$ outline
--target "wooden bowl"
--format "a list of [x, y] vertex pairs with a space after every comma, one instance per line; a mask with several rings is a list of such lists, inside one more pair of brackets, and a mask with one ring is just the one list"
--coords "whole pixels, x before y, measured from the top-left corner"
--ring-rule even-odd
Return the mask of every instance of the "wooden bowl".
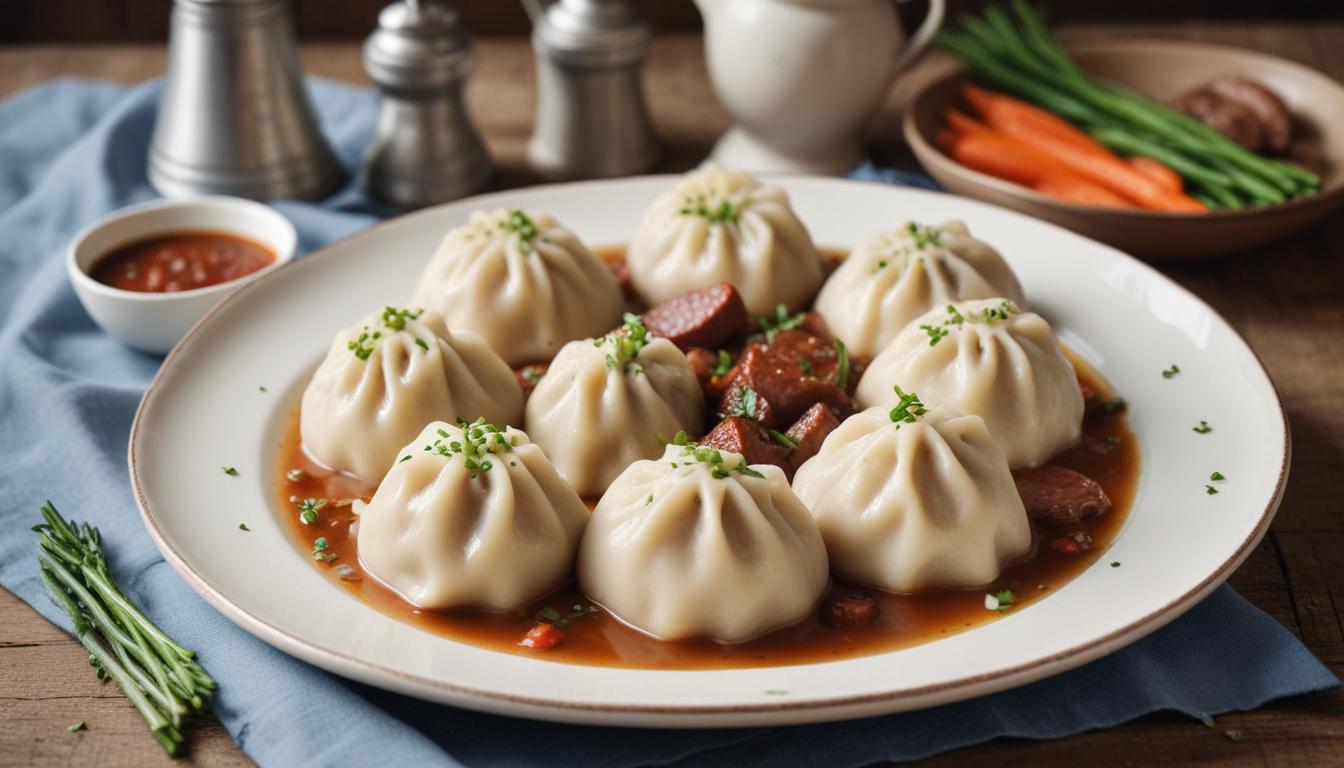
[[929, 174], [949, 191], [1027, 213], [1141, 256], [1160, 258], [1194, 258], [1242, 250], [1283, 238], [1323, 217], [1344, 198], [1344, 86], [1307, 67], [1266, 54], [1218, 45], [1156, 40], [1079, 42], [1065, 47], [1082, 68], [1101, 79], [1129, 87], [1162, 103], [1220, 75], [1239, 75], [1259, 81], [1281, 96], [1293, 114], [1297, 135], [1314, 136], [1329, 165], [1319, 193], [1277, 205], [1189, 214], [1102, 208], [1059, 201], [1022, 186], [969, 169], [944, 154], [933, 139], [947, 107], [960, 103], [959, 86], [969, 78], [963, 69], [929, 83], [913, 99], [903, 121], [903, 136]]

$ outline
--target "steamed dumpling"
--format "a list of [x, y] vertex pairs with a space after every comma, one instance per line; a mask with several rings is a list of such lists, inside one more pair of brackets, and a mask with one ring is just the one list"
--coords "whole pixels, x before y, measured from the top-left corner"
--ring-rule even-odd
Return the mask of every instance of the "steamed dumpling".
[[798, 470], [792, 486], [818, 522], [834, 570], [855, 580], [893, 592], [909, 593], [925, 589], [983, 586], [997, 578], [1004, 564], [1028, 551], [1032, 542], [1030, 526], [1004, 454], [979, 416], [961, 415], [942, 406], [926, 413], [915, 398], [892, 411], [876, 407], [849, 417], [825, 439], [821, 451]]
[[429, 421], [485, 418], [496, 423], [519, 423], [523, 408], [523, 393], [511, 369], [475, 334], [449, 331], [438, 312], [412, 311], [390, 307], [339, 333], [303, 394], [301, 403], [300, 430], [305, 449], [317, 460], [334, 469], [350, 473], [371, 485], [379, 483], [400, 450]]
[[667, 339], [650, 337], [638, 316], [627, 315], [627, 326], [602, 338], [570, 342], [560, 351], [527, 401], [525, 424], [534, 441], [551, 457], [562, 477], [581, 495], [598, 497], [631, 462], [661, 456], [662, 442], [682, 431], [698, 433], [707, 407], [700, 385], [685, 355]]
[[954, 301], [1002, 297], [1023, 305], [1021, 285], [1005, 261], [992, 247], [971, 237], [962, 222], [947, 222], [936, 228], [910, 222], [897, 229], [880, 233], [853, 250], [828, 279], [817, 298], [815, 308], [835, 335], [844, 341], [851, 353], [870, 358], [878, 354], [910, 321], [932, 309]]
[[364, 570], [418, 608], [439, 610], [466, 606], [511, 611], [552, 590], [569, 576], [588, 513], [581, 499], [565, 484], [541, 450], [521, 431], [479, 422], [457, 425], [434, 421], [400, 451], [400, 456], [367, 505], [356, 502], [358, 555]]
[[896, 383], [920, 394], [929, 405], [945, 405], [955, 411], [980, 416], [1004, 451], [1013, 470], [1040, 465], [1080, 438], [1084, 405], [1076, 375], [1047, 322], [1035, 313], [1024, 312], [1006, 299], [967, 301], [936, 309], [912, 321], [871, 363], [857, 387], [856, 398], [861, 407], [892, 407], [898, 400], [891, 389]]
[[796, 311], [808, 305], [823, 281], [823, 267], [808, 232], [791, 208], [783, 188], [762, 185], [743, 172], [728, 170], [709, 164], [684, 176], [674, 188], [657, 197], [644, 215], [628, 251], [627, 262], [633, 287], [648, 304], [656, 304], [691, 291], [728, 280], [739, 290], [750, 313], [765, 316], [781, 303]]
[[412, 303], [440, 311], [452, 328], [476, 332], [510, 365], [549, 361], [566, 341], [599, 335], [619, 323], [625, 300], [613, 272], [552, 216], [502, 208], [491, 212], [473, 212], [467, 224], [450, 231], [422, 273]]
[[724, 642], [744, 641], [801, 620], [811, 612], [829, 583], [827, 554], [816, 523], [791, 489], [781, 469], [766, 464], [747, 467], [742, 456], [705, 447], [669, 445], [660, 459], [635, 461], [612, 485], [593, 512], [581, 543], [577, 568], [578, 583], [585, 593], [627, 624], [664, 641], [705, 637]]

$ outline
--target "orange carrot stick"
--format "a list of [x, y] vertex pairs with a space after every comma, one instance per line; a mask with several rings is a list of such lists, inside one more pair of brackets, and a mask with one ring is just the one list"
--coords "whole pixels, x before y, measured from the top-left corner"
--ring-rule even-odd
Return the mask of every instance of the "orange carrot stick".
[[962, 88], [963, 96], [985, 123], [996, 130], [1004, 131], [1009, 124], [1025, 125], [1098, 154], [1111, 155], [1110, 151], [1089, 136], [1058, 116], [1019, 99], [967, 83]]
[[957, 136], [950, 155], [960, 163], [974, 170], [1028, 186], [1034, 185], [1053, 176], [1064, 175], [1076, 176], [1057, 161], [1027, 145], [991, 131], [975, 133], [964, 133]]
[[1135, 170], [1144, 175], [1168, 191], [1179, 193], [1183, 191], [1183, 181], [1179, 174], [1164, 164], [1152, 158], [1137, 155], [1126, 158], [1126, 162]]
[[1119, 208], [1136, 208], [1134, 204], [1098, 185], [1076, 176], [1058, 176], [1040, 181], [1032, 187], [1036, 192], [1061, 200], [1086, 205]]
[[958, 135], [983, 134], [993, 132], [991, 128], [960, 111], [954, 108], [948, 108], [945, 113], [945, 121], [949, 129]]

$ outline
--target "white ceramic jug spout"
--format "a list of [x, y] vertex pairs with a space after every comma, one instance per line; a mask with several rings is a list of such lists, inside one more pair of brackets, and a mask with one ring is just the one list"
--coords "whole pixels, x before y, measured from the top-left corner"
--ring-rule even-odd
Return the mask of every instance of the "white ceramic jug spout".
[[907, 42], [890, 0], [694, 0], [704, 19], [707, 65], [716, 92], [736, 124], [717, 144], [712, 157], [725, 165], [758, 172], [844, 173], [862, 163], [861, 132], [898, 72], [908, 66], [926, 49], [944, 18], [944, 0], [931, 0], [928, 16]]

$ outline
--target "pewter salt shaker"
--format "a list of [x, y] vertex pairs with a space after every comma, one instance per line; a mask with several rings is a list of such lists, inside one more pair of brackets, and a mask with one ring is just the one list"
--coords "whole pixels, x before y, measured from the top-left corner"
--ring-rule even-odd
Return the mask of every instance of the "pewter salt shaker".
[[334, 189], [343, 172], [320, 131], [305, 91], [285, 0], [175, 0], [172, 11], [168, 68], [150, 150], [147, 174], [152, 185], [164, 195], [227, 194], [263, 200], [277, 198], [318, 199]]
[[538, 75], [538, 103], [534, 132], [527, 149], [529, 163], [544, 176], [564, 179], [629, 175], [649, 169], [657, 161], [658, 145], [639, 79], [652, 37], [651, 29], [628, 0], [560, 0], [544, 10], [537, 0], [523, 0], [535, 24], [532, 39]]
[[469, 195], [484, 186], [491, 174], [491, 160], [468, 114], [463, 89], [474, 62], [471, 44], [455, 13], [442, 5], [409, 1], [390, 4], [379, 14], [379, 27], [364, 43], [364, 62], [367, 73], [380, 89], [380, 109], [376, 128], [364, 160], [367, 186], [374, 197], [406, 207], [420, 207]]

